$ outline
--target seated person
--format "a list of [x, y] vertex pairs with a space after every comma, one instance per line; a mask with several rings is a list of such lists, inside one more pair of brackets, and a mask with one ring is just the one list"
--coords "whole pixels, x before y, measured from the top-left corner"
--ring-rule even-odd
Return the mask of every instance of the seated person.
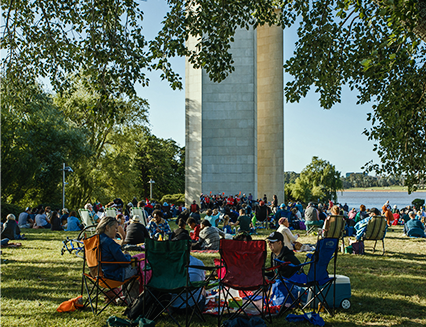
[[[196, 282], [205, 280], [205, 271], [202, 269], [197, 269], [190, 266], [204, 266], [204, 264], [201, 260], [194, 257], [190, 256], [189, 268], [188, 269], [189, 278], [190, 282]], [[204, 311], [206, 299], [205, 292], [203, 288], [199, 288], [194, 290], [193, 290], [188, 294], [189, 298], [188, 302], [189, 308], [187, 309], [194, 307], [195, 302], [194, 299], [198, 302], [198, 306], [202, 313]], [[171, 306], [173, 308], [173, 312], [185, 314], [186, 310], [187, 303], [185, 302], [186, 298], [186, 294], [184, 292], [180, 297], [173, 302]], [[172, 301], [177, 297], [177, 294], [172, 294]]]
[[201, 228], [199, 236], [200, 239], [197, 243], [193, 244], [192, 249], [211, 250], [219, 250], [219, 246], [220, 242], [219, 241], [221, 236], [225, 238], [225, 233], [217, 228], [211, 225], [209, 221], [205, 219], [201, 224]]
[[186, 239], [189, 240], [190, 238], [188, 231], [185, 229], [186, 225], [186, 223], [184, 219], [180, 218], [177, 221], [179, 228], [177, 229], [171, 234], [170, 239], [173, 241]]
[[162, 214], [160, 210], [157, 209], [153, 211], [152, 216], [153, 217], [149, 222], [147, 226], [147, 229], [150, 234], [150, 238], [158, 239], [161, 234], [163, 239], [164, 239], [166, 235], [170, 235], [172, 231], [171, 230], [169, 225], [167, 221], [162, 218]]
[[319, 214], [318, 210], [314, 207], [313, 203], [310, 202], [307, 207], [305, 211], [305, 224], [311, 224], [317, 226], [321, 226], [323, 225], [324, 221], [319, 219]]
[[[295, 265], [299, 265], [301, 263], [294, 254], [293, 250], [290, 249], [284, 245], [284, 239], [281, 233], [276, 231], [270, 234], [267, 238], [268, 244], [271, 251], [271, 266], [277, 266], [275, 259], [285, 262], [290, 262]], [[288, 278], [295, 274], [300, 268], [298, 267], [284, 266], [278, 267], [278, 273], [283, 277]], [[267, 273], [267, 276], [271, 277], [271, 274]]]
[[41, 209], [39, 209], [38, 213], [35, 218], [35, 223], [33, 227], [34, 228], [45, 228], [50, 229], [51, 227], [50, 221], [47, 217], [45, 210]]
[[423, 232], [423, 234], [418, 236], [423, 237], [425, 237], [424, 231], [424, 227], [422, 223], [418, 218], [417, 220], [415, 213], [412, 211], [410, 211], [408, 215], [409, 215], [410, 219], [405, 225], [404, 223], [404, 234], [407, 235], [410, 229], [417, 228], [421, 229]]
[[228, 234], [233, 234], [233, 231], [231, 226], [229, 222], [230, 221], [230, 217], [227, 215], [225, 215], [224, 218], [223, 227], [223, 231]]
[[214, 226], [213, 225], [217, 227], [218, 225], [220, 214], [217, 209], [214, 209], [213, 211], [210, 209], [209, 208], [206, 212], [206, 217], [205, 215], [204, 219], [209, 221], [212, 226]]
[[27, 228], [32, 228], [34, 222], [31, 218], [30, 216], [31, 212], [31, 208], [29, 207], [27, 207], [24, 212], [20, 213], [19, 217], [18, 218], [18, 224], [20, 229]]
[[3, 228], [1, 232], [1, 239], [18, 240], [24, 240], [26, 239], [23, 234], [22, 236], [20, 233], [20, 229], [17, 222], [16, 221], [16, 216], [12, 214], [8, 214], [6, 218], [7, 220], [3, 226]]
[[237, 220], [233, 225], [236, 226], [240, 225], [239, 226], [241, 227], [237, 230], [239, 231], [243, 231], [250, 232], [250, 225], [251, 221], [250, 217], [249, 217], [245, 215], [245, 211], [244, 209], [240, 209], [239, 214], [240, 214]]
[[[118, 223], [115, 217], [105, 217], [100, 222], [96, 228], [97, 233], [100, 237], [101, 257], [101, 261], [108, 262], [126, 262], [131, 261], [131, 256], [126, 252], [122, 252], [120, 245], [113, 240], [118, 231]], [[102, 263], [102, 271], [105, 277], [114, 280], [123, 282], [125, 280], [133, 276], [137, 273], [137, 268], [126, 263], [122, 264], [112, 264]]]
[[67, 219], [67, 229], [66, 227], [65, 231], [78, 231], [82, 230], [83, 225], [82, 227], [80, 220], [75, 216], [77, 215], [75, 211], [71, 211], [69, 216]]
[[199, 240], [200, 226], [201, 225], [198, 225], [196, 221], [193, 217], [189, 217], [187, 220], [187, 224], [193, 231], [190, 232], [190, 237], [192, 241], [197, 241]]
[[[198, 210], [194, 212], [192, 212], [190, 213], [190, 217], [192, 217], [196, 220], [197, 224], [200, 222], [201, 218], [199, 210]], [[182, 218], [184, 218], [183, 216]]]
[[118, 223], [118, 234], [121, 240], [125, 240], [126, 236], [125, 225], [125, 217], [122, 213], [116, 215], [116, 219]]
[[69, 217], [69, 213], [67, 208], [63, 208], [62, 211], [62, 215], [60, 219], [61, 219], [61, 224], [64, 226], [66, 226], [67, 222], [67, 218]]
[[99, 222], [99, 218], [93, 209], [93, 206], [89, 203], [87, 203], [84, 207], [84, 209], [88, 210], [89, 214], [89, 215], [91, 219], [94, 223], [95, 224]]
[[149, 234], [146, 228], [143, 224], [140, 223], [140, 218], [138, 215], [134, 215], [131, 219], [129, 224], [127, 228], [126, 235], [124, 242], [124, 244], [129, 244], [136, 245], [144, 242], [146, 238], [149, 238]]
[[241, 231], [243, 232], [240, 232], [233, 237], [233, 240], [242, 241], [252, 241], [252, 237], [251, 236], [248, 232], [245, 231]]
[[61, 219], [58, 212], [56, 211], [55, 210], [52, 214], [51, 219], [51, 230], [54, 231], [62, 231], [63, 229], [61, 222]]
[[380, 211], [376, 208], [371, 208], [370, 210], [369, 217], [366, 218], [360, 221], [354, 226], [356, 233], [356, 239], [357, 241], [361, 240], [364, 235], [368, 225], [368, 223], [371, 219], [372, 217], [376, 216], [380, 216]]
[[293, 235], [289, 227], [290, 226], [289, 222], [287, 218], [280, 218], [278, 222], [279, 223], [279, 227], [277, 231], [283, 235], [284, 243], [285, 246], [291, 250], [295, 249], [294, 248], [294, 244], [297, 240], [300, 235], [299, 234]]

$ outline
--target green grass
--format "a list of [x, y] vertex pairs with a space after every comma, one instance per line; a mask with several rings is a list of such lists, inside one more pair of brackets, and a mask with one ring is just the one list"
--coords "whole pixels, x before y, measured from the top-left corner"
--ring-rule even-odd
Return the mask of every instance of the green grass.
[[[75, 237], [78, 233], [66, 232], [54, 232], [46, 230], [25, 230], [28, 240], [22, 241], [22, 248], [2, 248], [2, 260], [7, 259], [9, 263], [1, 265], [1, 326], [105, 326], [107, 318], [111, 315], [122, 316], [125, 307], [110, 307], [98, 317], [94, 317], [90, 310], [78, 311], [70, 313], [57, 313], [56, 309], [60, 303], [80, 294], [82, 259], [67, 253], [61, 256], [62, 241], [67, 236]], [[337, 273], [350, 277], [352, 290], [351, 302], [353, 306], [348, 310], [339, 309], [334, 317], [321, 313], [328, 326], [426, 326], [426, 239], [410, 239], [402, 236], [402, 229], [398, 226], [389, 231], [385, 240], [386, 254], [381, 256], [381, 251], [372, 254], [372, 246], [374, 242], [366, 242], [366, 256], [339, 255]], [[273, 326], [313, 326], [306, 323], [287, 323], [284, 318], [273, 320]], [[217, 326], [215, 317], [207, 317], [207, 325], [196, 319], [193, 326]], [[211, 264], [217, 254], [196, 255], [207, 264]], [[316, 236], [301, 236], [301, 243], [315, 243]], [[171, 321], [162, 318], [156, 326], [172, 326]], [[263, 231], [254, 237], [263, 239], [270, 231]], [[304, 253], [297, 255], [303, 260]]]

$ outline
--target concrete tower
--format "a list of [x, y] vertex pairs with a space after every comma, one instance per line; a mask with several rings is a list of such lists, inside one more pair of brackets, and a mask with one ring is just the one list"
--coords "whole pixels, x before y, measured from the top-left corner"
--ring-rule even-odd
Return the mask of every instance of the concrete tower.
[[[259, 198], [266, 194], [270, 200], [275, 193], [281, 203], [284, 199], [283, 166], [283, 36], [282, 28], [275, 26], [264, 26], [254, 30], [237, 30], [231, 49], [234, 60], [235, 71], [220, 83], [215, 83], [210, 80], [207, 73], [201, 69], [195, 69], [186, 61], [185, 89], [186, 97], [186, 185], [185, 196], [187, 204], [199, 199], [200, 194], [216, 194], [224, 192], [228, 195], [234, 195], [240, 192], [252, 195]], [[191, 48], [195, 47], [195, 39], [190, 39], [187, 45]]]

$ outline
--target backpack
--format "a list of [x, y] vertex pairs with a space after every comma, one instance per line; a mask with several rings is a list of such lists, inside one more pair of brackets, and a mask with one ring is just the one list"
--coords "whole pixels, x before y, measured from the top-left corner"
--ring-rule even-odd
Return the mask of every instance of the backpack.
[[[153, 295], [149, 292], [144, 291], [127, 307], [124, 313], [130, 320], [133, 320], [142, 315], [143, 315], [144, 301], [145, 303], [145, 313], [144, 318], [149, 319], [154, 319], [162, 310], [162, 306], [164, 307], [170, 303], [172, 296], [170, 293], [165, 293], [156, 291], [152, 291]], [[153, 294], [161, 303], [161, 305], [154, 299]]]

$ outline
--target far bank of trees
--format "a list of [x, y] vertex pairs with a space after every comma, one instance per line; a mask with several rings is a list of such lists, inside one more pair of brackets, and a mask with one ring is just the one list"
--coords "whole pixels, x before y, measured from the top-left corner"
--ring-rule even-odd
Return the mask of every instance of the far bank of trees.
[[319, 184], [321, 189], [327, 189], [327, 187], [332, 190], [337, 188], [337, 190], [343, 189], [358, 188], [383, 187], [396, 186], [404, 186], [405, 180], [403, 176], [372, 176], [362, 173], [353, 173], [345, 177], [336, 172], [334, 166], [314, 156], [312, 163], [307, 166], [301, 173], [292, 172], [284, 172], [284, 178], [286, 198], [303, 201], [317, 201], [320, 197], [322, 202], [334, 196], [333, 192], [324, 192], [329, 198], [325, 199], [318, 190]]

